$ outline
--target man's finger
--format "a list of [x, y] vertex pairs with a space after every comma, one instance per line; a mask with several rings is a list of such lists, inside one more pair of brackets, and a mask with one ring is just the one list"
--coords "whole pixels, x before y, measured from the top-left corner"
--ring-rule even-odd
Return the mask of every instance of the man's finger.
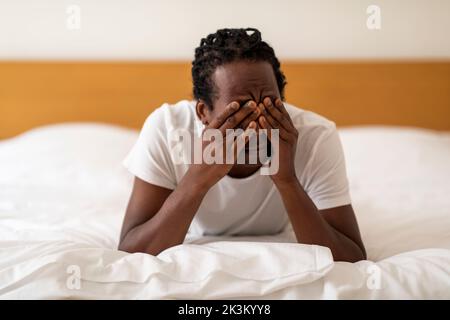
[[[246, 129], [241, 135], [237, 137], [233, 144], [234, 156], [234, 162], [236, 162], [240, 153], [245, 147], [245, 146], [249, 140], [256, 131], [257, 124], [254, 120], [253, 122], [252, 120], [246, 128]], [[238, 139], [244, 139], [243, 143], [238, 143]]]
[[271, 129], [281, 129], [282, 126], [279, 123], [267, 110], [264, 104], [260, 104], [260, 107], [264, 116], [265, 121], [270, 125]]
[[212, 120], [208, 127], [209, 128], [220, 128], [227, 119], [232, 115], [239, 110], [240, 106], [238, 102], [234, 101], [233, 101], [225, 107], [224, 111], [217, 116], [217, 117]]
[[259, 122], [260, 122], [262, 128], [268, 130], [268, 135], [269, 141], [271, 138], [270, 131], [275, 129], [280, 131], [279, 132], [279, 136], [282, 140], [289, 141], [291, 138], [290, 133], [283, 127], [268, 113], [264, 110], [264, 106], [262, 104], [261, 108], [265, 111], [263, 111], [263, 115], [259, 118]]
[[275, 100], [275, 104], [281, 111], [286, 117], [289, 121], [292, 126], [292, 127], [296, 128], [295, 127], [291, 118], [284, 105], [284, 104], [280, 98], [278, 98]]
[[281, 110], [275, 106], [270, 98], [271, 97], [266, 97], [263, 101], [265, 107], [273, 118], [280, 124], [288, 131], [292, 131], [293, 130], [293, 126], [289, 120], [291, 116], [283, 114]]
[[220, 127], [220, 129], [224, 135], [226, 134], [226, 130], [229, 129], [233, 129], [237, 127], [241, 122], [256, 109], [256, 103], [253, 101], [248, 101], [243, 107], [239, 109], [239, 111], [229, 116], [223, 123]]
[[259, 121], [259, 123], [262, 129], [266, 129], [267, 133], [267, 136], [270, 141], [271, 141], [271, 132], [272, 128], [268, 122], [267, 121], [265, 117], [266, 116], [262, 116], [258, 119]]
[[239, 127], [243, 129], [247, 128], [252, 121], [255, 121], [256, 125], [256, 127], [258, 127], [258, 123], [256, 123], [256, 121], [261, 114], [261, 110], [258, 108], [255, 109], [255, 110], [240, 123]]

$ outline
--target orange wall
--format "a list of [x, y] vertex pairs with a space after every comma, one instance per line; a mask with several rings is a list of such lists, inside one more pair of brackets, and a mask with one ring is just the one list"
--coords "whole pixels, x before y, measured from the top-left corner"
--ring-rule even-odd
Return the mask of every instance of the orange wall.
[[[111, 63], [89, 62], [1, 62], [0, 67], [0, 138], [6, 138], [40, 125], [71, 121], [98, 121], [139, 128], [149, 113], [164, 102], [174, 102], [191, 97], [190, 64], [186, 62], [173, 63], [159, 62], [117, 62]], [[341, 126], [375, 124], [414, 126], [450, 131], [450, 62], [285, 62], [282, 66], [288, 79], [287, 101], [303, 108], [312, 110], [333, 120]]]

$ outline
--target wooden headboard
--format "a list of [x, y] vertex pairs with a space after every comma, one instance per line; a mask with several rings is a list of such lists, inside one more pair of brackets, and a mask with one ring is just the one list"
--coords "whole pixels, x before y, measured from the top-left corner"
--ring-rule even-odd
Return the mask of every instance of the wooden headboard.
[[[116, 62], [112, 63], [94, 62], [0, 62], [0, 138], [10, 137], [37, 126], [54, 123], [73, 121], [91, 121], [111, 123], [139, 129], [150, 112], [165, 102], [172, 103], [182, 99], [191, 99], [190, 63], [186, 62], [173, 63], [165, 62]], [[289, 102], [303, 108], [312, 110], [333, 120], [340, 126], [376, 124], [407, 126], [415, 126], [440, 130], [450, 130], [450, 61], [442, 62], [288, 62], [282, 64], [288, 83], [286, 95]]]

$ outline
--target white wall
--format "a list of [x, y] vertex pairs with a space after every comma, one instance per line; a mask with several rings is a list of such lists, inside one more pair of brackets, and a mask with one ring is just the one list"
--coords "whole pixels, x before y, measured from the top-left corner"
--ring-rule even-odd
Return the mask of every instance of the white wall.
[[[201, 37], [221, 27], [241, 27], [252, 26], [261, 29], [264, 39], [274, 46], [277, 53], [281, 58], [327, 59], [332, 58], [344, 59], [387, 58], [450, 58], [450, 0], [221, 0], [160, 0], [0, 0], [0, 59], [191, 59]], [[367, 16], [366, 9], [371, 3], [381, 7], [381, 30], [369, 30], [366, 25]], [[75, 3], [81, 10], [81, 28], [76, 30], [67, 29], [67, 7]]]

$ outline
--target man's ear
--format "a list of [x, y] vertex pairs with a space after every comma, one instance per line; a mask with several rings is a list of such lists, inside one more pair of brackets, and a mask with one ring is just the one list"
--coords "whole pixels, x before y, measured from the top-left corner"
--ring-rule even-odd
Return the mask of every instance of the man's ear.
[[204, 101], [200, 99], [200, 100], [197, 101], [196, 108], [196, 113], [198, 117], [204, 125], [208, 125], [211, 118], [211, 111], [210, 109]]

